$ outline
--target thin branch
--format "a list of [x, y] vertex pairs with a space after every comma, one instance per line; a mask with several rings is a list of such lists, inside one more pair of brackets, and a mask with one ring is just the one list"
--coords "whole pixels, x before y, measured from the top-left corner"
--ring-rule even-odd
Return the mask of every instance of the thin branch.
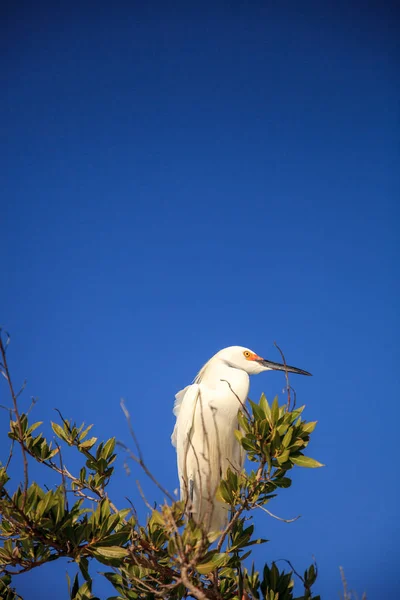
[[288, 373], [286, 360], [282, 350], [281, 349], [274, 340], [274, 345], [278, 350], [281, 356], [284, 367], [286, 383], [287, 397], [288, 395], [287, 406], [287, 411], [291, 410], [290, 409], [291, 399], [290, 392], [291, 388], [289, 380], [289, 376]]
[[139, 464], [146, 474], [161, 491], [173, 502], [175, 501], [174, 497], [163, 487], [153, 475], [145, 464], [141, 450], [137, 439], [133, 429], [130, 415], [126, 407], [123, 399], [122, 398], [120, 404], [123, 411], [128, 424], [129, 430], [137, 450], [138, 455], [135, 455], [124, 443], [117, 441], [117, 444], [124, 449], [133, 460]]
[[102, 499], [89, 496], [80, 490], [68, 489], [66, 491], [67, 494], [73, 494], [76, 496], [82, 497], [87, 500], [93, 502], [97, 503], [101, 502]]
[[120, 404], [121, 408], [127, 421], [129, 430], [132, 438], [136, 447], [136, 448], [140, 462], [143, 462], [143, 457], [140, 446], [137, 439], [134, 431], [133, 428], [131, 419], [130, 414], [125, 405], [125, 400], [121, 397]]
[[287, 523], [291, 523], [296, 521], [297, 520], [302, 516], [300, 514], [296, 517], [291, 519], [287, 519], [281, 518], [271, 512], [263, 506], [259, 504], [255, 504], [254, 506], [255, 508], [259, 508], [265, 512], [270, 516], [276, 519], [277, 520]]
[[[281, 561], [283, 561], [287, 563], [292, 570], [295, 575], [301, 580], [306, 590], [311, 593], [310, 591], [311, 587], [307, 582], [294, 568], [291, 562], [287, 559], [279, 559], [275, 561], [272, 561], [275, 563]], [[316, 562], [314, 557], [313, 556], [314, 561], [315, 571], [316, 575], [318, 575], [318, 570]]]
[[[188, 440], [189, 444], [186, 445], [185, 451], [184, 470], [185, 475], [184, 478], [184, 483], [187, 497], [186, 506], [193, 500], [189, 497], [190, 495], [188, 488], [187, 463], [187, 458], [189, 446], [190, 445], [192, 451], [194, 455], [197, 467], [197, 471], [199, 476], [199, 487], [201, 493], [202, 487], [202, 477], [201, 473], [200, 464], [197, 452], [193, 444], [191, 437], [189, 432], [188, 436]], [[201, 504], [201, 498], [200, 500], [200, 506]], [[190, 508], [193, 508], [190, 504]]]
[[25, 379], [20, 389], [16, 394], [16, 399], [18, 399], [18, 397], [22, 394], [25, 389], [27, 384], [27, 380]]
[[129, 476], [131, 473], [131, 471], [128, 463], [127, 460], [124, 460], [123, 465], [123, 467], [125, 471], [127, 476]]
[[139, 481], [140, 480], [136, 480], [136, 484], [138, 488], [140, 495], [147, 508], [152, 512], [154, 509], [150, 504], [146, 498]]
[[[5, 468], [6, 473], [7, 471], [9, 466], [13, 455], [14, 446], [15, 442], [15, 439], [12, 439], [9, 452], [9, 455], [4, 468]], [[12, 419], [12, 414], [13, 410], [8, 407], [7, 407], [0, 405], [0, 408], [4, 408], [9, 414], [10, 422]]]
[[294, 410], [296, 406], [297, 396], [297, 394], [295, 390], [291, 385], [290, 388], [293, 393], [293, 403], [292, 410]]
[[130, 505], [131, 507], [132, 512], [136, 520], [137, 521], [138, 521], [138, 517], [136, 509], [131, 500], [127, 497], [125, 497], [125, 498]]
[[207, 600], [208, 597], [203, 591], [192, 584], [188, 576], [188, 567], [182, 564], [181, 569], [181, 580], [183, 584], [194, 597], [198, 600]]
[[340, 566], [339, 568], [342, 582], [343, 588], [343, 594], [344, 592], [343, 600], [351, 600], [351, 596], [348, 592], [348, 590], [347, 581], [345, 576], [343, 567]]
[[304, 579], [295, 569], [292, 564], [288, 559], [283, 559], [283, 558], [281, 559], [277, 559], [276, 561], [272, 561], [275, 563], [281, 561], [283, 561], [287, 563], [293, 572], [303, 583], [305, 586], [305, 582]]
[[11, 459], [13, 455], [13, 451], [15, 440], [13, 439], [11, 443], [9, 454], [7, 461], [5, 465], [5, 470], [6, 472], [8, 468], [11, 461]]
[[1, 573], [7, 574], [11, 576], [19, 575], [27, 572], [33, 569], [49, 562], [48, 558], [42, 560], [33, 562], [29, 565], [17, 571], [11, 571], [5, 567], [1, 569]]
[[218, 543], [217, 548], [217, 550], [219, 553], [227, 536], [230, 532], [233, 526], [239, 518], [245, 509], [247, 505], [243, 504], [242, 505], [235, 513], [224, 530], [223, 531]]
[[33, 408], [37, 401], [37, 399], [33, 397], [31, 398], [31, 402], [30, 406], [27, 411], [26, 414], [29, 415], [29, 414]]
[[[53, 461], [49, 460], [45, 460], [34, 454], [28, 449], [25, 447], [26, 452], [31, 456], [38, 462], [46, 466], [56, 472], [62, 476], [64, 475], [69, 479], [76, 485], [78, 489], [71, 490], [74, 494], [88, 499], [92, 501], [99, 501], [94, 498], [88, 496], [82, 492], [82, 488], [89, 489], [98, 495], [100, 500], [105, 497], [100, 491], [90, 488], [82, 484], [81, 480], [72, 475], [64, 465], [63, 470], [58, 467]], [[111, 502], [110, 506], [115, 512], [119, 512]]]
[[134, 454], [131, 449], [122, 442], [118, 441], [117, 440], [116, 444], [126, 451], [129, 457], [133, 460], [138, 464], [139, 464], [146, 474], [153, 482], [170, 500], [174, 502], [175, 498], [162, 486], [152, 474], [147, 467], [144, 462], [141, 461], [139, 457]]
[[2, 331], [0, 327], [0, 351], [2, 358], [4, 371], [3, 374], [7, 380], [12, 398], [13, 402], [13, 410], [16, 417], [19, 436], [19, 443], [20, 443], [23, 460], [24, 478], [24, 486], [22, 502], [22, 508], [25, 507], [28, 485], [28, 463], [23, 440], [23, 434], [21, 420], [17, 403], [17, 395], [15, 394], [7, 363], [6, 350], [11, 338], [6, 331], [7, 339], [6, 343], [4, 347], [2, 336]]
[[251, 419], [251, 416], [246, 406], [245, 405], [234, 390], [233, 389], [229, 381], [225, 380], [226, 379], [221, 379], [222, 382], [226, 382], [229, 387], [231, 391], [237, 399], [240, 404], [242, 408], [245, 412], [248, 418]]

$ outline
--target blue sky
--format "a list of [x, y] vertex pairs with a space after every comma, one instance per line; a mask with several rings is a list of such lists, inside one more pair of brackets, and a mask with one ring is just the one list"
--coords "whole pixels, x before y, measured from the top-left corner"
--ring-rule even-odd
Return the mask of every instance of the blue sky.
[[[32, 417], [48, 422], [55, 419], [54, 407], [77, 421], [94, 422], [96, 435], [130, 441], [118, 399], [125, 396], [149, 467], [169, 490], [177, 486], [174, 448], [170, 445], [174, 393], [189, 383], [201, 365], [216, 351], [230, 344], [245, 345], [272, 360], [280, 360], [272, 342], [281, 345], [289, 363], [313, 372], [314, 378], [291, 378], [308, 419], [320, 421], [308, 453], [327, 465], [323, 470], [295, 470], [293, 485], [269, 506], [281, 517], [303, 516], [290, 526], [260, 514], [254, 517], [260, 534], [272, 541], [254, 554], [258, 564], [286, 556], [300, 572], [316, 557], [320, 572], [317, 588], [324, 599], [336, 598], [340, 588], [339, 564], [344, 567], [351, 588], [367, 591], [369, 600], [393, 597], [399, 583], [396, 560], [399, 531], [397, 482], [394, 473], [397, 461], [399, 360], [396, 268], [398, 260], [398, 73], [396, 67], [395, 16], [388, 3], [258, 3], [229, 2], [200, 5], [120, 2], [88, 4], [4, 2], [0, 10], [1, 112], [1, 249], [2, 263], [1, 324], [11, 332], [10, 362], [16, 383], [27, 377], [29, 385], [20, 405], [26, 408], [32, 395], [40, 398]], [[16, 579], [17, 589], [28, 597], [53, 598], [55, 584], [61, 600], [66, 597], [65, 564], [54, 564]], [[136, 468], [128, 479], [120, 459], [112, 491], [119, 507], [128, 495], [146, 515], [135, 485]], [[283, 395], [284, 375], [275, 372], [252, 379], [251, 397]], [[6, 417], [0, 421], [1, 457], [7, 456]], [[100, 581], [96, 591], [102, 598], [112, 594], [109, 585]], [[157, 490], [144, 480], [146, 495], [161, 501]], [[33, 476], [44, 483], [46, 474], [33, 469]], [[1, 403], [8, 401], [2, 387]]]

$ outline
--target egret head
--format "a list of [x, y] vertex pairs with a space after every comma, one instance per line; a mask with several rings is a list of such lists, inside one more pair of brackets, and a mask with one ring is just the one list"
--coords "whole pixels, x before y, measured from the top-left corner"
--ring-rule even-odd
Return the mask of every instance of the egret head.
[[245, 371], [250, 375], [260, 373], [264, 371], [275, 370], [285, 371], [292, 373], [300, 374], [310, 376], [311, 373], [291, 366], [278, 363], [264, 359], [248, 348], [240, 346], [232, 346], [223, 349], [216, 354], [214, 358], [221, 360], [233, 367]]

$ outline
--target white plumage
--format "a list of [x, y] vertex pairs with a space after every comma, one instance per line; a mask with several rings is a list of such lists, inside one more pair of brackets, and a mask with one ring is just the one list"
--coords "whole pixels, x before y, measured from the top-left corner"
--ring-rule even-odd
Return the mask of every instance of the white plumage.
[[[229, 506], [216, 499], [215, 495], [221, 479], [226, 473], [228, 467], [239, 472], [243, 469], [245, 456], [244, 450], [235, 438], [234, 432], [238, 427], [237, 415], [240, 408], [247, 400], [250, 382], [249, 375], [272, 369], [285, 370], [283, 365], [265, 360], [247, 348], [239, 346], [234, 346], [223, 349], [216, 354], [205, 364], [196, 377], [193, 383], [177, 393], [174, 408], [176, 422], [171, 440], [177, 451], [177, 459], [180, 484], [181, 498], [187, 502], [189, 510], [197, 522], [202, 523], [206, 530], [217, 530], [227, 526]], [[306, 371], [287, 366], [287, 371], [310, 375]]]

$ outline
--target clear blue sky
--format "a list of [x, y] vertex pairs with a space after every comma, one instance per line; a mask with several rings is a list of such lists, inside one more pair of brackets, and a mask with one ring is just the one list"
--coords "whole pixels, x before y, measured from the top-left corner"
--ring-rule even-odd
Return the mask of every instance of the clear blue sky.
[[[396, 571], [399, 531], [397, 482], [399, 359], [396, 269], [399, 257], [398, 107], [399, 80], [396, 53], [396, 16], [389, 3], [331, 2], [178, 3], [99, 2], [95, 3], [6, 2], [0, 7], [1, 87], [1, 324], [11, 332], [10, 360], [16, 383], [28, 378], [28, 388], [20, 403], [26, 408], [32, 395], [40, 398], [33, 417], [47, 422], [55, 418], [54, 407], [78, 421], [94, 422], [97, 436], [130, 440], [118, 400], [125, 396], [150, 468], [169, 490], [177, 486], [174, 448], [170, 444], [173, 398], [213, 353], [230, 344], [242, 344], [275, 361], [274, 339], [284, 349], [288, 362], [313, 373], [314, 378], [291, 378], [309, 420], [320, 421], [308, 453], [328, 466], [319, 470], [295, 470], [293, 486], [269, 506], [281, 517], [303, 516], [291, 526], [257, 514], [259, 533], [272, 541], [254, 554], [259, 563], [287, 556], [301, 572], [315, 556], [321, 571], [317, 587], [324, 599], [336, 598], [341, 588], [338, 565], [343, 565], [351, 586], [372, 600], [394, 597], [400, 579]], [[16, 579], [17, 588], [28, 599], [43, 599], [66, 598], [65, 564], [54, 564]], [[134, 482], [141, 474], [135, 469], [128, 479], [119, 459], [113, 492], [120, 507], [128, 495], [146, 515]], [[282, 394], [284, 375], [275, 372], [253, 378], [251, 396]], [[5, 459], [7, 418], [0, 421], [0, 455]], [[96, 591], [101, 597], [112, 594], [109, 585], [100, 581]], [[143, 483], [149, 499], [162, 499], [147, 481]], [[45, 482], [43, 471], [32, 471], [37, 480]], [[1, 403], [8, 401], [1, 387]]]

